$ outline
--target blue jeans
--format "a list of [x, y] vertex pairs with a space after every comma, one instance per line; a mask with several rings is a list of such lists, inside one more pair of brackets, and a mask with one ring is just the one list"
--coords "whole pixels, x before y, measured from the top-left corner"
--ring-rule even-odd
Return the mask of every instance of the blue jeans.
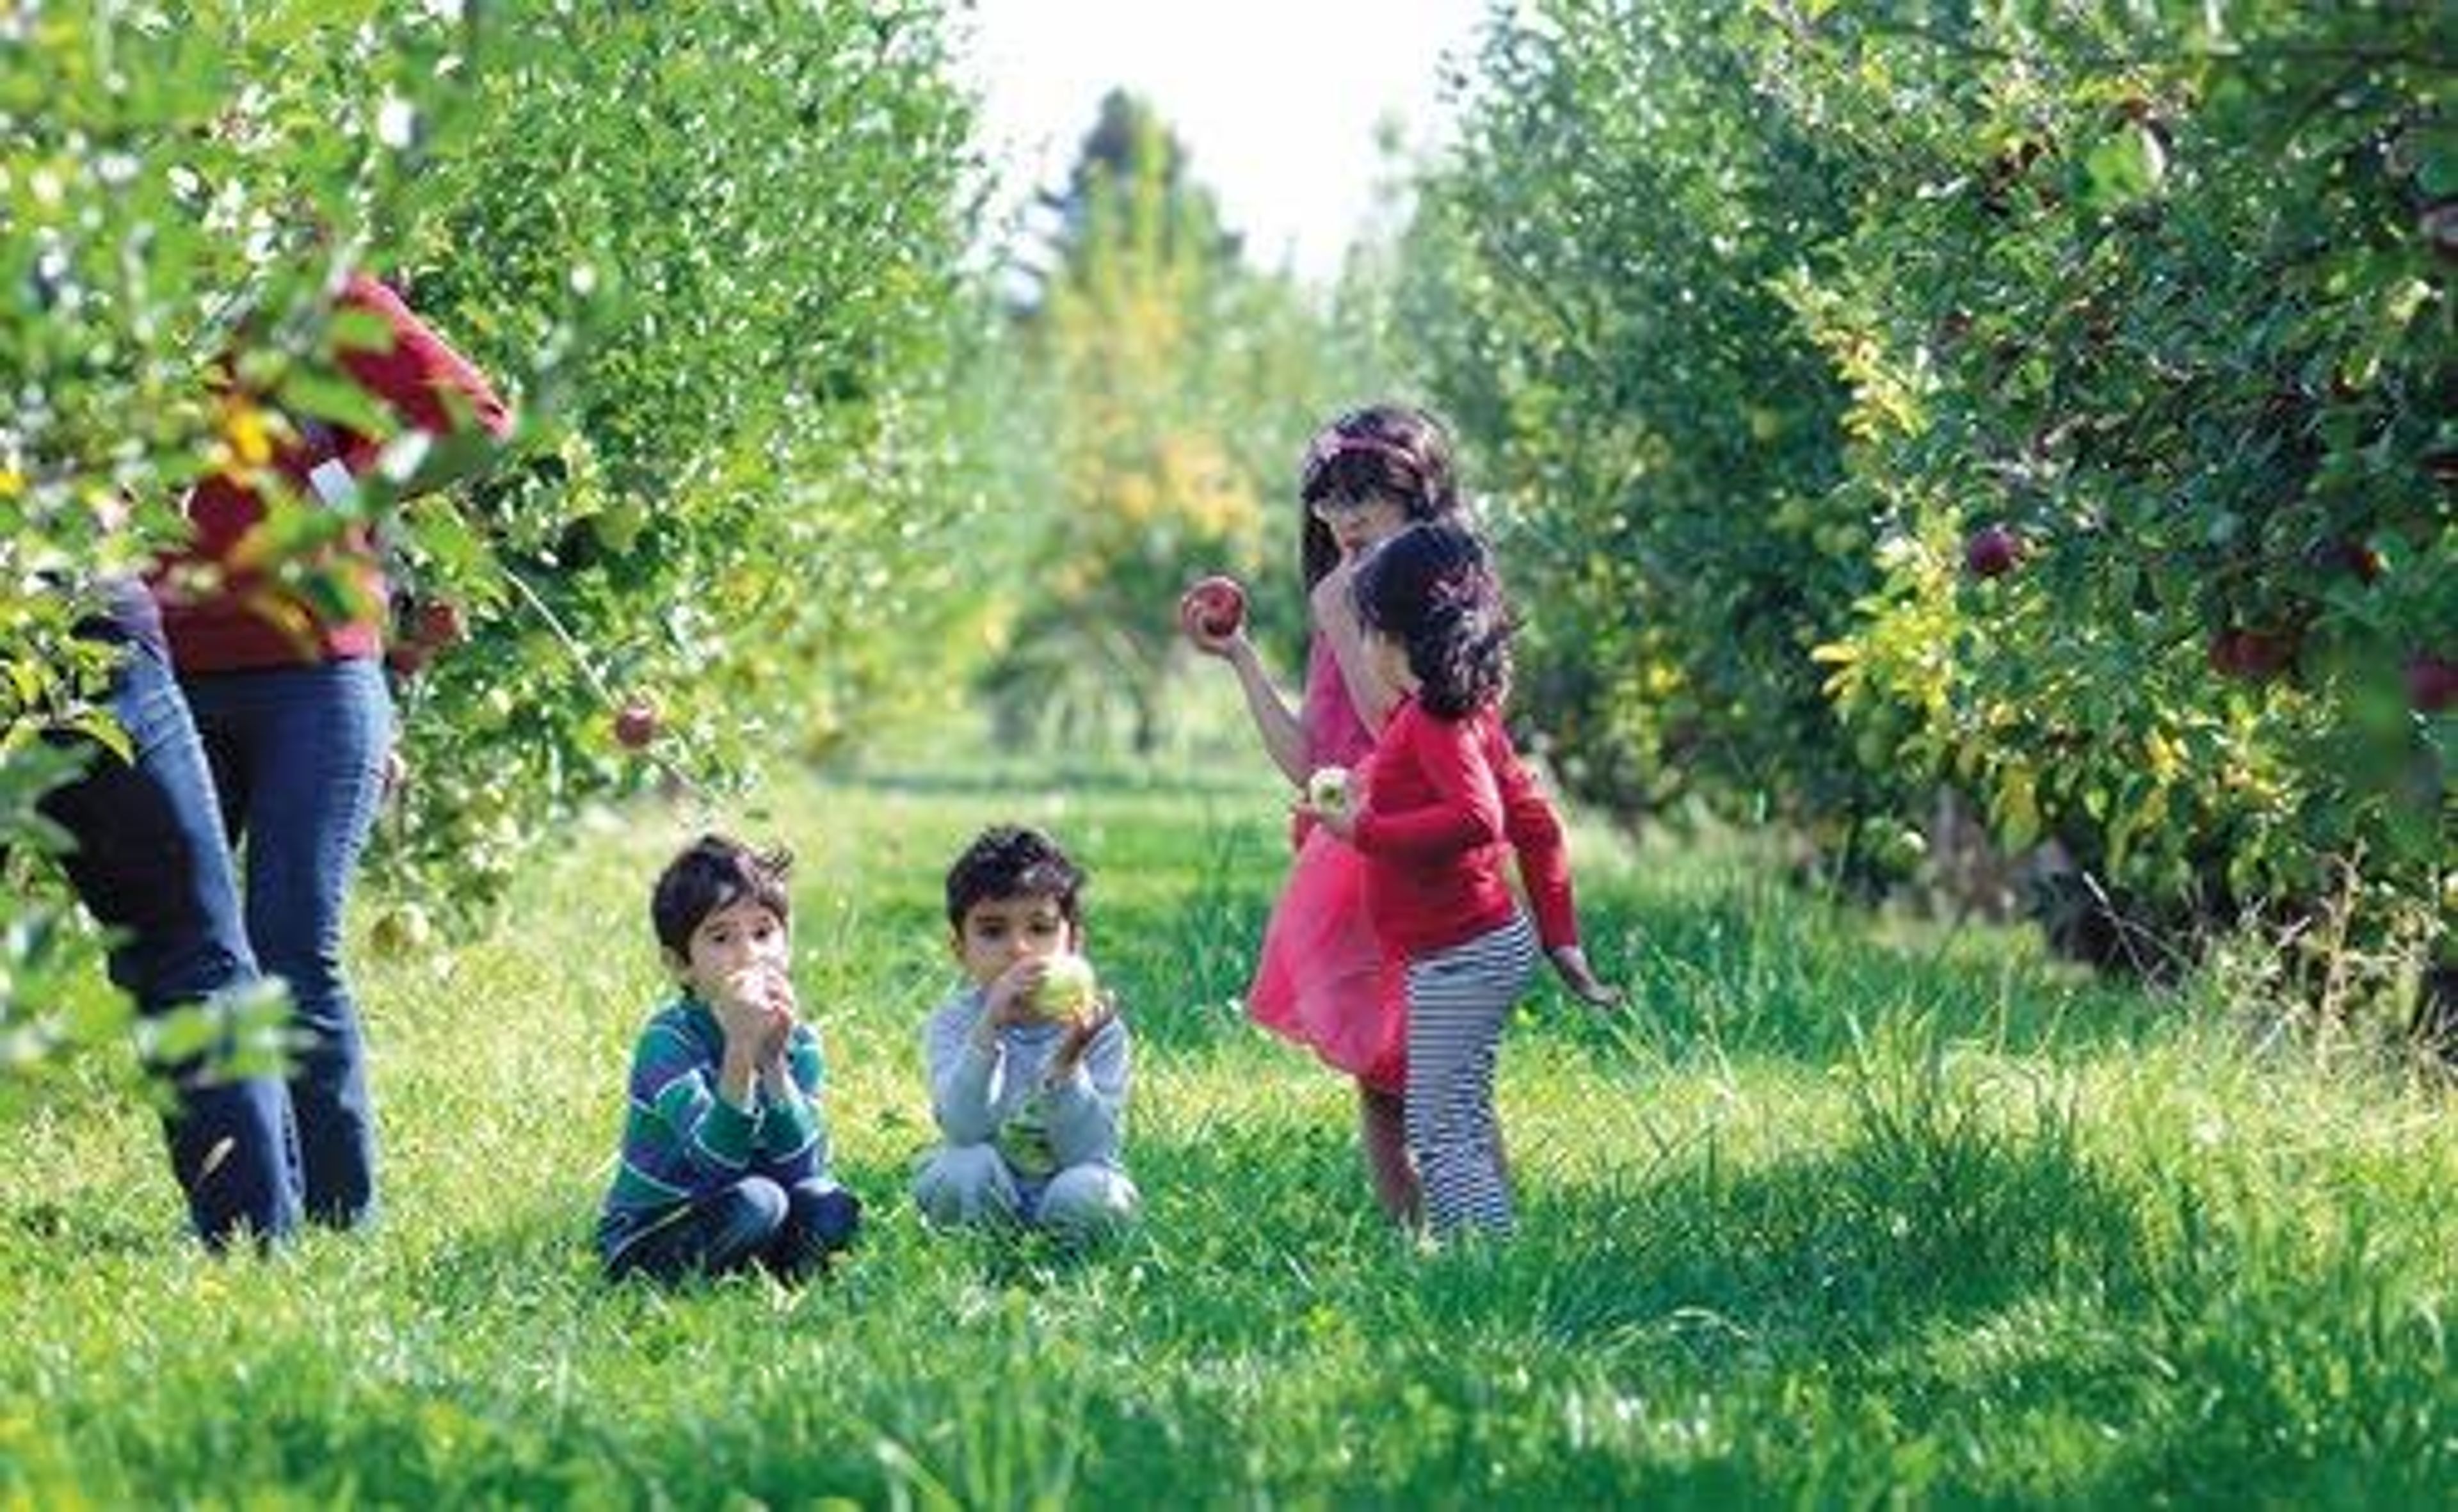
[[[133, 744], [133, 765], [100, 750], [81, 778], [46, 796], [41, 809], [78, 842], [64, 867], [90, 912], [122, 936], [111, 956], [111, 976], [146, 1015], [159, 1014], [255, 982], [257, 970], [244, 931], [214, 788], [191, 715], [158, 644], [135, 641], [113, 687], [113, 710]], [[278, 1238], [297, 1226], [299, 1204], [289, 1155], [285, 1088], [271, 1077], [221, 1079], [206, 1062], [169, 1067], [176, 1102], [164, 1118], [173, 1163], [198, 1233], [215, 1249], [250, 1231], [260, 1239]]]
[[859, 1227], [861, 1205], [851, 1193], [823, 1178], [809, 1178], [788, 1187], [763, 1176], [750, 1175], [699, 1199], [604, 1256], [609, 1277], [618, 1280], [636, 1274], [666, 1282], [729, 1274], [759, 1265], [788, 1280], [801, 1278], [850, 1245]]
[[289, 1089], [305, 1214], [312, 1221], [348, 1228], [371, 1219], [376, 1210], [376, 1136], [366, 1075], [365, 1037], [342, 965], [344, 907], [380, 803], [383, 762], [392, 736], [392, 708], [374, 659], [351, 659], [293, 667], [187, 675], [183, 682], [215, 779], [230, 843], [240, 854], [247, 935], [260, 968], [287, 982], [301, 1036]]

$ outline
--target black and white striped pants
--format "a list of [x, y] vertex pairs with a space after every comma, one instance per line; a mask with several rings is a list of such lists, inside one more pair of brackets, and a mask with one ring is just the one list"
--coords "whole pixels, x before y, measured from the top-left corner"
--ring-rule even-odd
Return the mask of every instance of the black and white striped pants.
[[1471, 1227], [1500, 1233], [1511, 1228], [1511, 1199], [1502, 1171], [1493, 1095], [1496, 1056], [1503, 1025], [1535, 971], [1538, 947], [1525, 914], [1480, 937], [1406, 963], [1407, 1061], [1405, 1111], [1406, 1143], [1416, 1163], [1429, 1223], [1438, 1235]]

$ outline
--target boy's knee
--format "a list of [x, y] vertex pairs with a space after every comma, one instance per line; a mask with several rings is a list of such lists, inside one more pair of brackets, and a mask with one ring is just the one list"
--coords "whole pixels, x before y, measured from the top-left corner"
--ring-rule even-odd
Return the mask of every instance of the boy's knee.
[[862, 1209], [859, 1200], [850, 1192], [837, 1186], [807, 1182], [797, 1186], [789, 1196], [797, 1228], [827, 1250], [843, 1249], [851, 1243], [860, 1226]]
[[988, 1145], [944, 1147], [929, 1157], [916, 1177], [913, 1193], [927, 1219], [939, 1225], [959, 1224], [1013, 1216], [1017, 1204], [1013, 1184], [996, 1149]]
[[739, 1222], [772, 1232], [783, 1225], [791, 1210], [791, 1200], [784, 1189], [767, 1177], [753, 1175], [742, 1178], [729, 1191], [729, 1197]]
[[1116, 1232], [1133, 1224], [1140, 1210], [1140, 1193], [1124, 1171], [1105, 1165], [1083, 1165], [1062, 1170], [1052, 1181], [1043, 1197], [1040, 1216], [1045, 1226], [1067, 1235], [1088, 1237]]

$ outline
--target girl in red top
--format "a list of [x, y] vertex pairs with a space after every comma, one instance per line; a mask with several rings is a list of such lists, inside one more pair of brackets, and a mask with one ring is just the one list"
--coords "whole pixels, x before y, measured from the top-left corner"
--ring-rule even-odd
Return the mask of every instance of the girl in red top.
[[[1450, 448], [1439, 424], [1422, 411], [1385, 404], [1344, 413], [1314, 438], [1300, 465], [1301, 571], [1308, 593], [1310, 638], [1302, 706], [1293, 711], [1271, 682], [1240, 621], [1225, 632], [1209, 630], [1194, 591], [1180, 605], [1180, 627], [1197, 651], [1226, 660], [1237, 673], [1262, 744], [1293, 787], [1302, 791], [1314, 770], [1363, 763], [1400, 693], [1371, 663], [1353, 608], [1351, 578], [1361, 554], [1413, 522], [1448, 517], [1459, 508]], [[1399, 973], [1389, 970], [1365, 913], [1361, 859], [1301, 814], [1293, 827], [1294, 865], [1266, 929], [1247, 1005], [1256, 1022], [1303, 1046], [1358, 1081], [1362, 1147], [1379, 1202], [1394, 1219], [1413, 1219], [1420, 1194], [1405, 1144], [1406, 1012]]]
[[[1485, 545], [1464, 525], [1441, 522], [1410, 526], [1363, 558], [1352, 584], [1356, 611], [1381, 674], [1403, 692], [1345, 807], [1304, 811], [1363, 856], [1366, 909], [1386, 955], [1404, 970], [1407, 1018], [1406, 1130], [1434, 1232], [1509, 1232], [1512, 1216], [1491, 1093], [1502, 1024], [1533, 973], [1539, 941], [1573, 994], [1594, 1005], [1612, 1005], [1620, 995], [1595, 979], [1579, 942], [1564, 836], [1554, 812], [1514, 753], [1498, 715], [1510, 673], [1508, 611]], [[1504, 878], [1513, 851], [1536, 918], [1533, 931]]]

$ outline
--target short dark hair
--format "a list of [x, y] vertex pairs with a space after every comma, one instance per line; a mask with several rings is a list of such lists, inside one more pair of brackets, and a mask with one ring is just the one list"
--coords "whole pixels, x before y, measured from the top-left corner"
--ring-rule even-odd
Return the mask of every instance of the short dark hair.
[[1048, 834], [1029, 826], [996, 825], [983, 831], [952, 864], [946, 880], [946, 903], [949, 926], [961, 931], [967, 912], [983, 901], [1022, 897], [1048, 897], [1055, 901], [1068, 923], [1080, 923], [1082, 894], [1089, 878]]
[[1472, 529], [1449, 520], [1410, 525], [1364, 553], [1351, 588], [1363, 627], [1400, 643], [1420, 684], [1419, 700], [1428, 714], [1455, 720], [1499, 703], [1507, 693], [1512, 670], [1510, 644], [1514, 629], [1489, 549]]
[[783, 922], [790, 920], [790, 900], [784, 880], [792, 866], [791, 852], [781, 848], [760, 852], [723, 835], [708, 832], [677, 856], [660, 874], [653, 889], [651, 908], [653, 925], [661, 945], [677, 957], [688, 957], [690, 937], [709, 915], [745, 899], [764, 907]]

